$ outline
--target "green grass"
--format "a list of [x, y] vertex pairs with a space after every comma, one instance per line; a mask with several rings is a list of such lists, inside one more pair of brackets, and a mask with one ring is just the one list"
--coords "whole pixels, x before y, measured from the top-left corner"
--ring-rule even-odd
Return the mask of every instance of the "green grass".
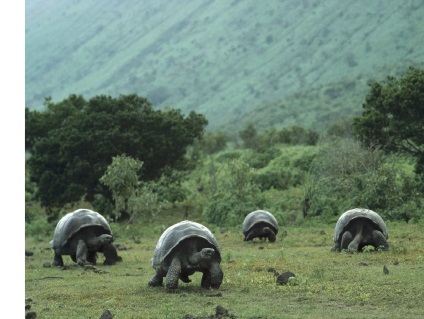
[[[180, 294], [167, 294], [163, 288], [148, 287], [147, 283], [154, 273], [150, 261], [157, 240], [166, 225], [151, 227], [144, 225], [131, 225], [131, 229], [121, 230], [121, 226], [113, 225], [117, 236], [116, 243], [123, 244], [128, 250], [118, 252], [123, 258], [123, 262], [113, 266], [102, 266], [103, 255], [99, 256], [97, 269], [105, 272], [96, 272], [75, 266], [67, 270], [43, 267], [44, 263], [53, 261], [53, 253], [48, 244], [51, 238], [37, 239], [27, 236], [25, 240], [26, 249], [33, 251], [34, 255], [25, 259], [25, 298], [32, 298], [31, 311], [37, 312], [37, 318], [99, 318], [106, 308], [117, 318], [184, 318], [187, 313], [195, 317], [207, 317], [215, 314], [215, 306], [220, 305], [236, 318], [422, 318], [424, 314], [424, 237], [422, 224], [389, 223], [389, 242], [392, 249], [388, 252], [366, 251], [362, 253], [353, 254], [329, 252], [332, 245], [333, 225], [306, 225], [299, 227], [281, 225], [281, 230], [275, 243], [261, 242], [256, 240], [252, 243], [243, 242], [241, 232], [237, 229], [222, 232], [217, 228], [207, 224], [215, 234], [222, 250], [222, 266], [224, 273], [224, 280], [218, 292], [200, 289], [201, 274], [195, 273], [190, 284], [180, 283]], [[269, 268], [273, 268], [280, 273], [289, 270], [297, 276], [291, 285], [283, 286], [276, 285], [276, 278]], [[136, 243], [131, 238], [137, 228], [140, 234]], [[67, 255], [64, 259], [65, 265], [74, 265]], [[389, 268], [389, 275], [383, 275], [383, 264]], [[366, 262], [369, 266], [361, 266], [358, 262]], [[287, 236], [280, 236], [286, 230]]]

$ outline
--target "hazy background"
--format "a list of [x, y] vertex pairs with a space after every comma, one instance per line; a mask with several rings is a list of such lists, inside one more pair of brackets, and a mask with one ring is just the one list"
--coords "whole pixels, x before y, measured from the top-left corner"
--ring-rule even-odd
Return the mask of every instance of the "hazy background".
[[31, 109], [42, 109], [44, 98], [50, 95], [55, 103], [72, 93], [83, 95], [86, 99], [101, 94], [116, 96], [123, 94], [135, 93], [149, 98], [157, 108], [169, 107], [182, 109], [185, 114], [192, 110], [206, 115], [209, 121], [208, 129], [236, 130], [249, 122], [260, 128], [299, 125], [320, 131], [341, 117], [359, 114], [370, 81], [383, 80], [388, 74], [399, 76], [411, 65], [422, 66], [424, 59], [424, 2], [420, 0], [360, 0], [350, 1], [328, 0], [263, 0], [201, 0], [197, 1], [139, 0], [100, 1], [76, 0], [26, 0], [25, 5], [25, 105]]

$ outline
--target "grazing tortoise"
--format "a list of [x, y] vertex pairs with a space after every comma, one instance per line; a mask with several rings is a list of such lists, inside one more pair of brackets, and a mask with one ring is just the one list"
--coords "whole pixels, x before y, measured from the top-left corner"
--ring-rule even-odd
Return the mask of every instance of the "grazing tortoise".
[[387, 228], [382, 218], [375, 212], [368, 209], [356, 208], [347, 211], [341, 215], [336, 224], [334, 236], [333, 240], [335, 244], [330, 250], [334, 251], [348, 250], [352, 252], [362, 251], [365, 246], [370, 245], [383, 250], [388, 250], [389, 246], [387, 242], [388, 236]]
[[157, 243], [152, 260], [152, 265], [156, 273], [147, 284], [153, 287], [162, 286], [164, 277], [166, 277], [165, 290], [170, 293], [178, 291], [178, 280], [188, 283], [192, 281], [188, 277], [196, 272], [202, 272], [201, 287], [208, 289], [211, 288], [215, 289], [219, 288], [223, 280], [223, 272], [220, 265], [221, 259], [221, 255], [220, 248], [214, 236], [210, 230], [204, 226], [198, 223], [186, 220], [173, 225], [164, 231]]
[[102, 252], [106, 258], [104, 262], [105, 265], [111, 265], [123, 259], [117, 255], [117, 251], [113, 243], [113, 238], [111, 229], [108, 223], [104, 217], [98, 213], [87, 209], [79, 209], [67, 214], [61, 218], [56, 227], [53, 239], [50, 244], [54, 251], [53, 266], [64, 266], [62, 255], [70, 255], [73, 261], [82, 266], [88, 262], [95, 265], [97, 252]]
[[277, 221], [273, 215], [267, 211], [263, 210], [257, 210], [248, 214], [245, 218], [242, 227], [242, 231], [244, 235], [244, 241], [250, 241], [257, 237], [262, 240], [268, 238], [269, 242], [274, 242], [276, 239], [276, 235], [278, 232], [279, 227]]

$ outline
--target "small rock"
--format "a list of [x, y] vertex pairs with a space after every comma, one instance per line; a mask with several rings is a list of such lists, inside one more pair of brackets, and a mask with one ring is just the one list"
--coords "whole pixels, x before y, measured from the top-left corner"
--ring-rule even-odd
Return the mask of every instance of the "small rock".
[[362, 261], [358, 262], [358, 265], [361, 266], [368, 266], [369, 264], [369, 263], [365, 261]]
[[128, 249], [123, 245], [121, 244], [115, 244], [116, 249], [120, 251], [123, 251]]
[[109, 273], [109, 271], [98, 269], [92, 270], [96, 273], [103, 274], [105, 274]]
[[276, 281], [278, 285], [287, 285], [288, 282], [290, 277], [295, 277], [295, 274], [289, 271], [283, 273], [277, 277], [277, 281]]
[[51, 268], [52, 266], [53, 265], [49, 262], [45, 262], [43, 265], [44, 268]]
[[94, 265], [86, 264], [88, 265], [84, 265], [84, 270], [92, 270], [96, 271], [97, 269]]
[[106, 309], [103, 313], [99, 319], [113, 319], [114, 316], [112, 315], [110, 311]]
[[390, 274], [389, 273], [389, 271], [387, 267], [386, 266], [385, 264], [383, 267], [383, 273], [386, 275]]
[[75, 268], [70, 265], [65, 265], [61, 267], [61, 270], [69, 270]]
[[36, 319], [36, 312], [27, 312], [25, 316], [25, 319]]
[[273, 273], [275, 277], [276, 276], [279, 276], [279, 273], [273, 268], [268, 268], [268, 270], [266, 271]]
[[217, 305], [216, 308], [216, 314], [217, 318], [219, 316], [225, 315], [224, 316], [228, 315], [228, 310], [221, 306], [222, 305]]
[[31, 251], [25, 250], [25, 256], [33, 256], [34, 253]]

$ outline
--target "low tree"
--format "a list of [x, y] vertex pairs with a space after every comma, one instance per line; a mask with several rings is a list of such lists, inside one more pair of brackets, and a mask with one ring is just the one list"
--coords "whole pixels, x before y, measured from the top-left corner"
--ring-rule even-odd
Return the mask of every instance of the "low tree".
[[112, 163], [108, 166], [104, 175], [100, 178], [100, 182], [108, 187], [111, 191], [115, 204], [117, 210], [122, 213], [129, 213], [128, 203], [129, 199], [134, 195], [139, 183], [139, 172], [143, 166], [143, 162], [124, 155], [117, 156], [112, 158]]
[[182, 170], [188, 166], [185, 157], [186, 147], [195, 140], [202, 137], [207, 121], [203, 115], [192, 112], [186, 117], [182, 115], [180, 110], [172, 109], [166, 111], [154, 110], [147, 99], [133, 94], [113, 98], [109, 96], [96, 96], [87, 101], [81, 97], [71, 96], [62, 102], [55, 104], [48, 100], [46, 112], [26, 111], [26, 147], [32, 152], [28, 162], [32, 181], [37, 184], [37, 196], [43, 206], [50, 212], [68, 203], [77, 202], [83, 198], [92, 204], [99, 193], [107, 200], [112, 201], [111, 191], [99, 181], [114, 157], [123, 154], [143, 162], [140, 173], [145, 181], [158, 179], [164, 169], [169, 168]]
[[415, 172], [424, 176], [424, 70], [411, 67], [403, 77], [397, 78], [390, 76], [383, 82], [370, 84], [370, 90], [363, 105], [363, 111], [362, 115], [354, 119], [354, 130], [357, 138], [368, 146], [381, 148], [388, 152], [402, 152], [411, 155], [416, 158], [416, 165]]
[[112, 162], [108, 167], [104, 175], [100, 178], [100, 182], [108, 187], [112, 194], [115, 204], [115, 208], [119, 213], [119, 217], [126, 219], [130, 222], [140, 214], [150, 220], [155, 214], [155, 212], [160, 210], [160, 206], [157, 195], [153, 193], [148, 184], [143, 185], [139, 178], [139, 172], [143, 166], [143, 162], [124, 155], [113, 157]]

